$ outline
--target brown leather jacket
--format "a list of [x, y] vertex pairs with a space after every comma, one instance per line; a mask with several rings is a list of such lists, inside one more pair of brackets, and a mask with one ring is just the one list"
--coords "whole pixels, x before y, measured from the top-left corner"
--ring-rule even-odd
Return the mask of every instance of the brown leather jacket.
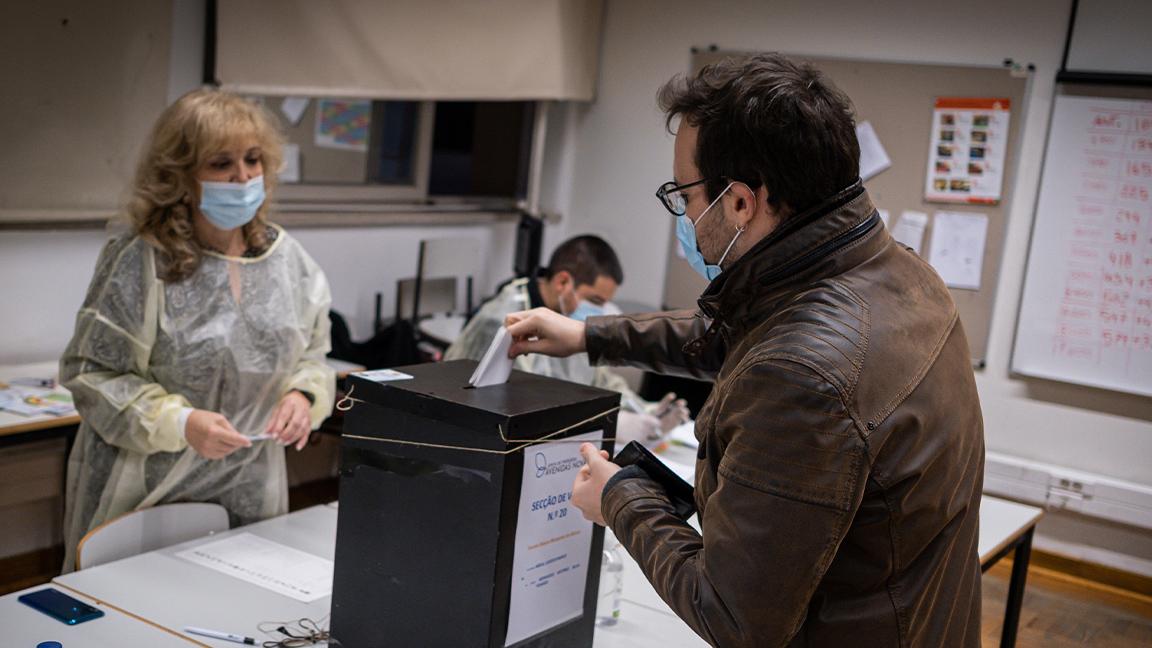
[[634, 466], [621, 471], [607, 485], [602, 500], [605, 519], [664, 600], [703, 638], [715, 646], [979, 646], [980, 582], [977, 543], [984, 454], [982, 419], [966, 340], [947, 288], [928, 264], [891, 238], [859, 183], [784, 225], [711, 283], [699, 302], [700, 310], [588, 320], [586, 342], [593, 362], [634, 365], [666, 373], [715, 378], [715, 387], [695, 422], [700, 443], [695, 494], [703, 534], [673, 516], [663, 491]]

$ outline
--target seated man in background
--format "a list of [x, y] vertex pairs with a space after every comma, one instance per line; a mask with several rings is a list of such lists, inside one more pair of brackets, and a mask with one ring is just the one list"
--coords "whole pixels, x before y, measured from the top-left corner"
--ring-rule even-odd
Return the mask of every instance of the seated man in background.
[[[579, 321], [595, 315], [616, 314], [620, 312], [611, 302], [623, 280], [623, 271], [617, 255], [607, 242], [597, 236], [585, 235], [572, 238], [559, 245], [553, 253], [546, 268], [533, 277], [518, 277], [505, 282], [494, 296], [485, 301], [473, 315], [459, 336], [445, 352], [443, 360], [471, 359], [480, 360], [509, 313], [543, 307]], [[620, 392], [623, 396], [617, 436], [625, 440], [656, 441], [668, 431], [688, 419], [687, 407], [671, 393], [655, 404], [644, 402], [631, 390], [623, 378], [605, 367], [592, 367], [585, 353], [562, 358], [531, 354], [516, 358], [515, 369]]]

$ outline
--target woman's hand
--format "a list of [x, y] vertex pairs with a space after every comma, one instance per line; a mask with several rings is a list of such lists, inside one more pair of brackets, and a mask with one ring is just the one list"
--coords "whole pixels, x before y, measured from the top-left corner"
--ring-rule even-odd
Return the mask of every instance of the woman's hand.
[[230, 423], [223, 415], [209, 411], [196, 409], [190, 413], [185, 425], [185, 437], [190, 445], [198, 454], [207, 459], [220, 459], [241, 448], [248, 448], [252, 446], [251, 440], [236, 431]]
[[531, 310], [512, 313], [507, 316], [504, 324], [513, 340], [508, 356], [512, 358], [529, 353], [537, 353], [558, 357], [565, 357], [585, 351], [585, 323], [571, 319], [547, 308], [540, 307]]
[[297, 391], [290, 391], [281, 400], [273, 414], [266, 428], [266, 432], [280, 444], [286, 446], [295, 443], [297, 452], [307, 443], [311, 427], [310, 409], [311, 404], [305, 396]]

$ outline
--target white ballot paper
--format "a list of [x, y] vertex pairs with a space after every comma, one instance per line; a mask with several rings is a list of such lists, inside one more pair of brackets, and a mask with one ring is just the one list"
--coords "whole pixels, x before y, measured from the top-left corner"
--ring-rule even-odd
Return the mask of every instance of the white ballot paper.
[[512, 340], [505, 327], [501, 327], [469, 380], [469, 384], [474, 387], [481, 387], [506, 383], [510, 375], [514, 361], [507, 356]]
[[928, 215], [922, 212], [909, 210], [903, 212], [891, 232], [892, 237], [911, 248], [917, 254], [921, 254], [923, 238], [928, 221]]
[[980, 288], [988, 219], [985, 214], [948, 212], [941, 211], [936, 213], [933, 224], [933, 232], [930, 240], [929, 261], [949, 287], [976, 290]]
[[582, 615], [590, 556], [593, 526], [571, 503], [573, 482], [584, 461], [579, 452], [580, 441], [588, 441], [598, 445], [603, 437], [603, 429], [566, 438], [562, 441], [533, 445], [524, 449], [524, 465], [515, 536], [506, 647]]
[[891, 166], [891, 161], [870, 122], [864, 121], [856, 125], [856, 132], [860, 148], [859, 173], [862, 180], [866, 181]]
[[176, 553], [177, 557], [254, 584], [303, 602], [312, 602], [332, 594], [334, 562], [245, 532]]

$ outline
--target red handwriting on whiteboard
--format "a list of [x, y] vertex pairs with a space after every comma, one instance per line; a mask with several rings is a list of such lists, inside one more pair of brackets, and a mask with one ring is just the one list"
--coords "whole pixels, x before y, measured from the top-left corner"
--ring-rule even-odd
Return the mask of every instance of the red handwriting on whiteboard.
[[1125, 168], [1128, 177], [1143, 178], [1152, 178], [1152, 161], [1148, 160], [1130, 160]]
[[1098, 128], [1111, 128], [1115, 129], [1120, 127], [1119, 120], [1119, 115], [1115, 113], [1098, 113], [1093, 117], [1092, 126]]
[[1056, 310], [1057, 316], [1051, 339], [1053, 352], [1075, 362], [1128, 371], [1147, 366], [1152, 348], [1152, 153], [1152, 102], [1129, 109], [1093, 108], [1083, 127], [1077, 180], [1069, 188], [1076, 207], [1064, 230], [1068, 256]]
[[1145, 154], [1152, 153], [1152, 138], [1146, 137], [1135, 137], [1130, 140], [1129, 147], [1129, 151], [1136, 154]]
[[1144, 202], [1148, 202], [1149, 198], [1149, 192], [1147, 186], [1129, 183], [1125, 183], [1121, 185], [1119, 192], [1119, 198], [1123, 200]]
[[1125, 269], [1131, 269], [1133, 266], [1133, 255], [1129, 252], [1110, 251], [1108, 255], [1109, 262], [1112, 266]]
[[1115, 218], [1116, 222], [1122, 224], [1140, 226], [1142, 219], [1140, 212], [1133, 209], [1120, 208], [1116, 210]]

